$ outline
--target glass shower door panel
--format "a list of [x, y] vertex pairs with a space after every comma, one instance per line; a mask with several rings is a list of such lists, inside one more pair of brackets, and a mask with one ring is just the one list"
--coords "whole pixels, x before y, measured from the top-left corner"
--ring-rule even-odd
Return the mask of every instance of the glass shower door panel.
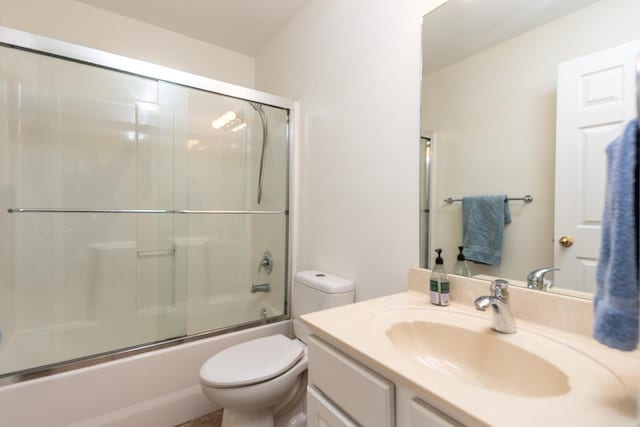
[[[286, 278], [286, 250], [285, 239], [287, 221], [285, 215], [196, 215], [189, 218], [189, 234], [178, 246], [178, 252], [183, 244], [189, 255], [187, 264], [188, 278], [186, 289], [187, 307], [187, 334], [194, 334], [281, 315], [285, 312]], [[273, 257], [273, 271], [269, 274], [263, 270], [258, 273], [258, 265], [264, 250], [269, 250]], [[268, 292], [251, 292], [252, 284], [270, 284]]]
[[[157, 215], [90, 213], [7, 213], [8, 208], [83, 209], [171, 209], [173, 195], [168, 181], [160, 179], [157, 169], [171, 176], [173, 141], [161, 125], [165, 120], [158, 107], [158, 85], [156, 81], [14, 49], [2, 47], [0, 51], [0, 98], [3, 106], [0, 119], [0, 227], [3, 237], [0, 241], [0, 329], [0, 375], [158, 340], [159, 302], [166, 292], [151, 289], [155, 276], [172, 277], [166, 265], [142, 266], [140, 252], [153, 250], [157, 241], [172, 241], [173, 223]], [[147, 275], [150, 283], [141, 283]]]
[[[175, 111], [175, 203], [176, 209], [193, 212], [183, 216], [187, 222], [185, 234], [176, 234], [176, 260], [188, 260], [180, 277], [188, 277], [184, 283], [175, 282], [187, 306], [187, 333], [192, 334], [231, 326], [283, 314], [285, 301], [285, 270], [287, 231], [287, 145], [287, 111], [168, 83], [161, 83], [160, 94], [161, 102], [166, 108]], [[274, 271], [269, 275], [258, 269], [264, 251], [270, 251], [274, 260]], [[270, 283], [271, 291], [267, 293], [251, 293], [251, 284]], [[257, 204], [261, 161], [263, 165], [262, 202]], [[267, 137], [263, 158], [263, 122], [266, 127]], [[279, 213], [260, 214], [255, 211], [270, 211]], [[220, 213], [237, 210], [244, 213]]]
[[[186, 262], [186, 258], [178, 259], [175, 235], [185, 233], [180, 230], [186, 226], [186, 222], [171, 213], [138, 215], [137, 232], [137, 290], [136, 297], [138, 322], [148, 322], [154, 326], [156, 340], [161, 340], [181, 336], [185, 334], [185, 309], [184, 302], [174, 284], [184, 282], [184, 269], [179, 267]], [[170, 109], [166, 109], [161, 103], [151, 104], [137, 102], [137, 209], [163, 209], [174, 211], [174, 112]]]
[[[259, 106], [264, 112], [267, 141], [263, 143], [263, 122], [256, 108], [257, 104], [233, 98], [169, 83], [160, 82], [160, 97], [163, 107], [175, 112], [176, 176], [176, 206], [192, 210], [284, 210], [287, 205], [287, 177], [288, 148], [287, 139], [288, 111], [268, 106]], [[261, 204], [257, 204], [257, 197], [263, 145], [264, 149], [263, 172], [263, 198]]]
[[[288, 212], [288, 111], [164, 82], [12, 48], [0, 47], [0, 262], [0, 376], [20, 371], [185, 335], [220, 329], [285, 313]], [[266, 250], [273, 256], [273, 271], [258, 270]], [[252, 285], [268, 284], [268, 292], [251, 292]]]

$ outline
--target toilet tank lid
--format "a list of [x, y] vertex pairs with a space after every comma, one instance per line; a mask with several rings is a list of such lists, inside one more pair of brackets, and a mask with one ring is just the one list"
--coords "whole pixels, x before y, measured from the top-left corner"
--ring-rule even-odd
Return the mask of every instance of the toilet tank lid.
[[302, 271], [295, 274], [295, 282], [302, 284], [326, 293], [333, 294], [344, 293], [353, 291], [355, 286], [354, 282], [348, 279], [344, 278], [320, 271], [314, 270], [309, 270], [307, 271]]

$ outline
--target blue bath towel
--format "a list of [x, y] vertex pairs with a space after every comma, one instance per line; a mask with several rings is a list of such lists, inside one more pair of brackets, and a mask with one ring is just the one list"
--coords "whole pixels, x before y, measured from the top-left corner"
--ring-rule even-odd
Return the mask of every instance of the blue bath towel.
[[607, 181], [605, 205], [602, 223], [602, 238], [600, 254], [597, 267], [597, 282], [598, 286], [594, 300], [594, 338], [603, 344], [620, 350], [631, 351], [637, 347], [639, 330], [638, 325], [639, 295], [637, 235], [634, 231], [635, 226], [634, 209], [635, 176], [638, 122], [635, 120], [628, 124], [622, 136], [614, 141], [606, 148], [607, 158]]
[[490, 195], [486, 196], [479, 196], [463, 197], [462, 201], [463, 227], [463, 254], [467, 260], [492, 265], [500, 265], [502, 249], [504, 226], [510, 223], [511, 219], [506, 195]]

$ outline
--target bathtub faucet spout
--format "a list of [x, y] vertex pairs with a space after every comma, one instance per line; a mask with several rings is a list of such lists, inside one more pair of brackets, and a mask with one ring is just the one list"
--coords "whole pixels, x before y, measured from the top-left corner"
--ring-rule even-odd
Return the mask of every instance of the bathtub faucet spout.
[[263, 283], [265, 284], [261, 284], [255, 285], [257, 284], [252, 284], [250, 291], [251, 293], [262, 292], [270, 292], [271, 288], [271, 285], [267, 283]]

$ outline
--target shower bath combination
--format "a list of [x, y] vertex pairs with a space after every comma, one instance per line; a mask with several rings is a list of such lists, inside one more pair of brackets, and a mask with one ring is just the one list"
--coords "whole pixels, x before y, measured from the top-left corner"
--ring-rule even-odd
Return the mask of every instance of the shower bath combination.
[[[6, 105], [0, 119], [0, 170], [7, 171], [0, 179], [0, 245], [0, 278], [0, 294], [9, 297], [0, 299], [0, 385], [66, 370], [247, 327], [287, 319], [288, 189], [290, 100], [172, 70], [107, 53], [0, 27], [0, 94]], [[217, 132], [209, 121], [222, 111], [247, 111], [247, 102], [260, 118], [261, 130], [252, 131], [251, 126], [232, 132]], [[268, 271], [270, 284], [249, 293], [251, 284], [262, 284]], [[268, 149], [269, 179], [264, 181]], [[268, 262], [262, 263], [268, 247]], [[260, 143], [260, 151], [250, 149]]]

